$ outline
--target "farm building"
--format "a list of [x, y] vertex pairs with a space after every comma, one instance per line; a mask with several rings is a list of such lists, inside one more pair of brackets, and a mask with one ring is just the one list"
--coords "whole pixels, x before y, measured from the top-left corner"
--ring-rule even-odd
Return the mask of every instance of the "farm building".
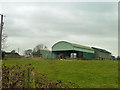
[[52, 57], [54, 58], [61, 59], [77, 59], [75, 58], [80, 59], [91, 59], [106, 60], [106, 59], [110, 60], [114, 59], [111, 53], [112, 52], [106, 51], [108, 50], [98, 48], [85, 46], [81, 45], [68, 42], [64, 41], [62, 41], [55, 43], [52, 47], [52, 55], [53, 53]]
[[20, 58], [21, 57], [18, 53], [14, 52], [8, 52], [2, 51], [2, 56], [3, 60], [5, 58]]
[[33, 54], [33, 57], [38, 57], [46, 59], [52, 59], [52, 52], [48, 50], [39, 50], [36, 52], [31, 53]]
[[52, 52], [48, 50], [42, 50], [41, 53], [42, 54], [42, 58], [47, 59], [52, 59]]
[[85, 46], [73, 43], [72, 43], [65, 41], [60, 41], [56, 43], [52, 46], [52, 51], [48, 50], [41, 49], [36, 51], [27, 50], [27, 51], [31, 51], [31, 56], [33, 57], [37, 57], [45, 59], [75, 59], [86, 60], [90, 60], [95, 59], [102, 60], [106, 59], [105, 60], [107, 59], [112, 60], [110, 59], [115, 59], [115, 57], [109, 52], [107, 50], [98, 48]]
[[98, 48], [92, 47], [94, 49], [95, 53], [95, 59], [104, 60], [104, 59], [108, 59], [109, 60], [114, 59], [110, 52], [106, 51], [108, 50]]
[[53, 56], [54, 58], [63, 59], [68, 59], [73, 58], [76, 59], [74, 58], [81, 59], [93, 59], [94, 57], [94, 49], [90, 47], [85, 46], [72, 43], [67, 42], [65, 41], [61, 41], [56, 43], [52, 46], [52, 50]]

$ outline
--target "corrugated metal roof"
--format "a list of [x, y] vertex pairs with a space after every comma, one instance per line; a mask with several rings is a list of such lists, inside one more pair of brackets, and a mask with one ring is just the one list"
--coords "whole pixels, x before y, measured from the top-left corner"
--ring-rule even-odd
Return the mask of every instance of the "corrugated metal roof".
[[71, 43], [73, 47], [83, 48], [84, 49], [92, 50], [95, 51], [90, 47], [77, 44]]
[[96, 49], [102, 52], [110, 53], [111, 54], [110, 52], [104, 49], [102, 49], [93, 47], [91, 48]]
[[90, 53], [94, 53], [94, 49], [93, 49], [90, 47], [77, 44], [64, 41], [60, 41], [58, 42], [52, 46], [52, 51], [61, 51], [72, 50], [85, 52]]

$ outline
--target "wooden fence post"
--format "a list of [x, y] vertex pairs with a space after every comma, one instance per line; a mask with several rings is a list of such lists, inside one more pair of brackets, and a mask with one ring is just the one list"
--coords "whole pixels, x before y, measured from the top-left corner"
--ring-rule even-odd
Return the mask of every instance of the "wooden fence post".
[[35, 73], [33, 68], [28, 67], [26, 71], [25, 72], [25, 88], [31, 89], [29, 88], [35, 88]]

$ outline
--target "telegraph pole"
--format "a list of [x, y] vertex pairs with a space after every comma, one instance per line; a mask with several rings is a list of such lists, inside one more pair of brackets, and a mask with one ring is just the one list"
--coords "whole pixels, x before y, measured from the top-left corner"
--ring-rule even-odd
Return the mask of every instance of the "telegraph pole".
[[0, 29], [0, 60], [2, 60], [2, 49], [1, 51], [2, 45], [2, 35], [3, 23], [3, 16], [4, 15], [0, 14], [1, 18]]

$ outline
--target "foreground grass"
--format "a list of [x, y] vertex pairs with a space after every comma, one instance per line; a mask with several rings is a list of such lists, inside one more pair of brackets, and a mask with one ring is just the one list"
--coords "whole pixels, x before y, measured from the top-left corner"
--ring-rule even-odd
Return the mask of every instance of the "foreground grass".
[[40, 72], [47, 75], [50, 79], [55, 80], [69, 81], [74, 82], [80, 85], [80, 88], [117, 88], [118, 86], [118, 61], [106, 60], [102, 61], [92, 60], [63, 60], [65, 61], [57, 60], [50, 60], [32, 59], [28, 59], [24, 58], [26, 59], [11, 59], [5, 60], [1, 63], [8, 65], [7, 66], [11, 67], [15, 65], [21, 65], [28, 64], [32, 64], [31, 66], [35, 68], [36, 72]]

